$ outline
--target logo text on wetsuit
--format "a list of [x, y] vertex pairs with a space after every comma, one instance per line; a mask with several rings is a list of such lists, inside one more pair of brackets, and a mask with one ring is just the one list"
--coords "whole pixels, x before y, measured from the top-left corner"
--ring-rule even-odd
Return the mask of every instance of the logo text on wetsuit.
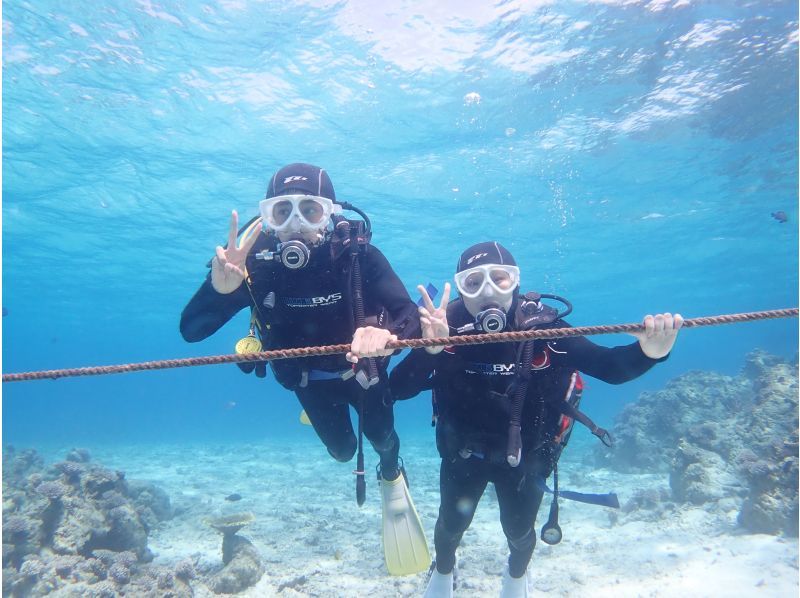
[[498, 375], [502, 376], [507, 375], [513, 375], [515, 366], [515, 363], [502, 364], [504, 363], [479, 363], [471, 362], [465, 366], [465, 371], [468, 373], [494, 376]]
[[286, 297], [284, 300], [286, 306], [291, 307], [305, 308], [306, 307], [318, 307], [330, 305], [337, 303], [342, 299], [342, 292], [337, 292], [326, 296], [310, 297]]

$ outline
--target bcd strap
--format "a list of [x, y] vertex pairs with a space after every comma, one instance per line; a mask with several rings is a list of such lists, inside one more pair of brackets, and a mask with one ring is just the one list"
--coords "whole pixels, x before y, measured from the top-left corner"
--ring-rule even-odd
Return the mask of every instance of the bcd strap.
[[613, 446], [613, 439], [608, 431], [598, 426], [584, 413], [578, 408], [582, 397], [583, 383], [579, 374], [576, 370], [571, 376], [570, 384], [563, 401], [559, 402], [559, 409], [562, 416], [554, 442], [560, 445], [562, 450], [567, 444], [575, 421], [579, 422], [590, 430], [592, 434], [596, 436], [609, 448]]

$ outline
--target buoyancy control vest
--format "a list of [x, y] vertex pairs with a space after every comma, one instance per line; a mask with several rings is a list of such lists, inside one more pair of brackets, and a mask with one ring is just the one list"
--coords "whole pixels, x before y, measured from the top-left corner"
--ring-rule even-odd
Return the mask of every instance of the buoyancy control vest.
[[[505, 461], [513, 467], [523, 461], [523, 444], [527, 457], [537, 462], [536, 468], [547, 476], [552, 470], [568, 439], [575, 419], [596, 428], [589, 418], [579, 411], [582, 382], [576, 370], [554, 366], [550, 347], [545, 340], [532, 340], [523, 342], [470, 346], [454, 346], [445, 348], [445, 356], [433, 377], [434, 423], [437, 427], [437, 444], [443, 457], [452, 458], [455, 454], [480, 453], [494, 461]], [[570, 302], [558, 296], [530, 292], [515, 298], [512, 308], [514, 315], [512, 326], [516, 331], [556, 326], [571, 310]], [[448, 319], [452, 331], [470, 318], [461, 301], [456, 300], [448, 310]], [[545, 298], [560, 301], [566, 307], [560, 311], [543, 302]], [[515, 463], [511, 463], [510, 454], [516, 457]]]
[[[341, 343], [344, 338], [350, 338], [357, 327], [367, 325], [388, 328], [391, 324], [388, 310], [379, 305], [365, 305], [361, 276], [361, 259], [371, 240], [371, 231], [368, 220], [350, 220], [334, 215], [334, 226], [322, 243], [311, 248], [307, 264], [302, 269], [285, 267], [277, 258], [262, 260], [257, 256], [273, 252], [279, 244], [273, 233], [267, 233], [263, 242], [258, 242], [248, 260], [247, 287], [251, 301], [251, 316], [249, 334], [238, 343], [251, 339], [260, 341], [254, 350], [298, 347]], [[376, 366], [384, 365], [381, 361], [365, 360], [363, 366], [352, 371], [342, 354], [309, 358], [271, 361], [270, 365], [278, 382], [291, 391], [306, 384], [310, 374], [331, 372], [346, 378], [352, 375], [361, 375], [368, 386], [377, 383], [378, 377]], [[287, 326], [287, 318], [292, 318], [293, 312], [295, 325]]]

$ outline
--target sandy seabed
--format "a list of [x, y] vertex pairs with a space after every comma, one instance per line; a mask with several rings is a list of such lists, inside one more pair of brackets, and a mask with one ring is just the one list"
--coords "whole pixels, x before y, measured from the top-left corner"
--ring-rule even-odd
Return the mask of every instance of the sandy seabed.
[[[353, 464], [335, 463], [313, 436], [299, 441], [204, 445], [152, 445], [91, 447], [94, 462], [126, 472], [126, 478], [152, 481], [167, 491], [177, 515], [150, 533], [148, 544], [155, 556], [154, 563], [170, 567], [189, 557], [201, 568], [221, 565], [221, 536], [203, 521], [209, 517], [246, 511], [254, 513], [256, 521], [241, 531], [259, 550], [267, 571], [258, 584], [237, 596], [393, 597], [422, 595], [427, 574], [391, 578], [386, 571], [382, 555], [380, 495], [374, 469], [378, 456], [366, 446], [367, 501], [360, 509], [355, 503]], [[529, 571], [531, 595], [606, 597], [798, 596], [798, 540], [742, 533], [736, 525], [737, 509], [726, 512], [718, 506], [677, 505], [665, 515], [653, 510], [622, 511], [560, 500], [560, 524], [565, 535], [561, 544], [552, 547], [538, 541]], [[458, 584], [454, 596], [498, 596], [507, 553], [494, 491], [489, 486], [458, 552]], [[669, 489], [667, 474], [630, 475], [590, 467], [580, 462], [585, 446], [570, 446], [561, 461], [561, 488], [587, 492], [616, 491], [623, 506], [639, 489]], [[404, 442], [402, 452], [413, 496], [433, 553], [433, 530], [438, 510], [438, 458], [432, 441]], [[550, 500], [546, 496], [537, 523], [537, 531], [546, 519]], [[197, 597], [216, 596], [199, 583], [193, 585]], [[225, 500], [233, 493], [242, 496], [238, 501]]]

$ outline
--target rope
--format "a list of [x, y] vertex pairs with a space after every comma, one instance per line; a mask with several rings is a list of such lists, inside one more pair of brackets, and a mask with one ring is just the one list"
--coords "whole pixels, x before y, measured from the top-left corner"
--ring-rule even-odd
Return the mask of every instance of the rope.
[[[234, 354], [143, 362], [137, 363], [3, 374], [2, 382], [11, 382], [69, 377], [101, 375], [229, 363], [270, 361], [274, 360], [346, 353], [351, 349], [349, 343], [275, 350], [244, 354]], [[644, 325], [640, 323], [606, 325], [507, 332], [442, 338], [398, 340], [387, 344], [387, 348], [394, 349], [482, 344], [544, 338], [548, 339], [606, 334], [644, 332]], [[772, 310], [684, 319], [683, 328], [691, 328], [772, 319], [798, 317], [798, 308]]]

